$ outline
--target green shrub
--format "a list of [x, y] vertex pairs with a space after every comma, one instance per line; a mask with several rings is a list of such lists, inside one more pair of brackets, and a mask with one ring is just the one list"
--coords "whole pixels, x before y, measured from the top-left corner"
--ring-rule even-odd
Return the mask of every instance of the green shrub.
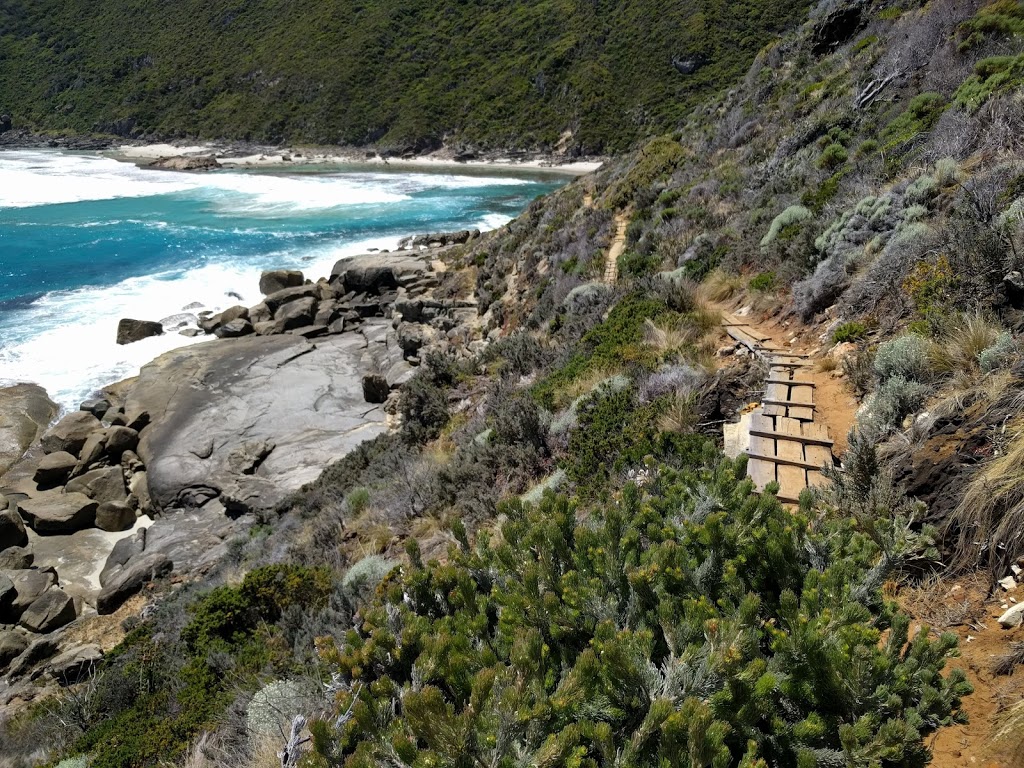
[[336, 733], [326, 724], [313, 735], [319, 759], [356, 768], [370, 768], [384, 754], [427, 765], [492, 765], [513, 754], [525, 764], [560, 766], [804, 766], [881, 764], [878, 755], [897, 755], [895, 765], [923, 768], [930, 755], [921, 738], [946, 723], [961, 721], [960, 697], [971, 690], [961, 670], [942, 673], [946, 657], [955, 654], [956, 635], [934, 637], [927, 626], [910, 635], [910, 621], [881, 599], [878, 577], [881, 550], [846, 516], [825, 519], [812, 528], [801, 514], [788, 513], [771, 495], [754, 496], [742, 462], [721, 461], [678, 471], [655, 467], [644, 477], [646, 492], [629, 485], [615, 503], [584, 511], [549, 492], [536, 508], [514, 501], [503, 506], [501, 536], [485, 537], [474, 551], [451, 550], [446, 562], [415, 568], [381, 594], [334, 650], [323, 651], [349, 691], [339, 696], [338, 711], [352, 713]]
[[866, 157], [877, 153], [880, 147], [880, 145], [878, 141], [874, 139], [866, 139], [858, 146], [856, 155], [859, 157]]
[[863, 322], [857, 321], [849, 321], [842, 324], [834, 330], [832, 337], [832, 341], [837, 344], [860, 341], [867, 333], [867, 327]]
[[954, 100], [957, 105], [971, 112], [976, 111], [993, 95], [1021, 88], [1024, 84], [1024, 53], [1016, 56], [997, 56], [984, 59], [976, 63], [975, 72], [962, 83], [954, 95]]
[[660, 266], [660, 260], [655, 254], [644, 255], [637, 252], [627, 250], [618, 259], [619, 276], [634, 278], [647, 276], [655, 273]]
[[957, 31], [959, 42], [959, 49], [962, 53], [982, 44], [988, 37], [1011, 37], [1024, 35], [1024, 6], [1017, 0], [996, 0], [979, 9], [975, 15], [960, 25]]
[[882, 136], [885, 141], [884, 150], [895, 148], [930, 130], [946, 108], [945, 98], [941, 94], [933, 92], [926, 92], [914, 97], [910, 102], [906, 110], [893, 120], [882, 132]]
[[813, 218], [813, 214], [806, 207], [799, 205], [793, 205], [784, 210], [774, 218], [767, 232], [761, 241], [762, 247], [770, 245], [786, 230], [797, 226]]
[[838, 143], [834, 143], [827, 146], [818, 159], [818, 167], [824, 169], [833, 170], [844, 164], [848, 161], [848, 153], [845, 147]]
[[774, 289], [776, 282], [776, 276], [774, 272], [769, 271], [760, 273], [752, 278], [749, 283], [749, 288], [754, 291], [761, 292], [767, 292]]

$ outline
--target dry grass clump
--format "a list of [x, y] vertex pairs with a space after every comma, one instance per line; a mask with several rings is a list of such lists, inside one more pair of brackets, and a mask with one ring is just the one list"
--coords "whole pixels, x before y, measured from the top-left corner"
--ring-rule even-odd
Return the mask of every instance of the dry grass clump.
[[659, 418], [658, 426], [660, 431], [664, 432], [687, 433], [694, 430], [698, 422], [698, 417], [696, 409], [696, 396], [691, 392], [678, 392], [670, 398], [668, 406]]
[[1024, 699], [1010, 708], [999, 718], [992, 740], [993, 747], [1006, 754], [1019, 756], [1024, 753]]
[[716, 269], [710, 273], [700, 285], [700, 293], [708, 300], [714, 302], [721, 302], [730, 299], [743, 290], [744, 284], [742, 277], [728, 274], [722, 270]]
[[973, 378], [981, 373], [980, 360], [981, 354], [995, 345], [1003, 329], [999, 325], [979, 315], [965, 317], [953, 326], [951, 330], [932, 346], [931, 353], [932, 363], [936, 371], [941, 374]]
[[827, 355], [816, 361], [815, 366], [819, 372], [828, 373], [832, 372], [838, 369], [839, 365], [839, 361], [835, 358]]
[[963, 498], [947, 524], [947, 531], [957, 532], [957, 557], [955, 565], [967, 569], [983, 563], [994, 574], [1004, 572], [1024, 551], [1024, 416], [1016, 416], [1003, 427], [1007, 438], [1004, 450], [981, 468], [970, 480]]

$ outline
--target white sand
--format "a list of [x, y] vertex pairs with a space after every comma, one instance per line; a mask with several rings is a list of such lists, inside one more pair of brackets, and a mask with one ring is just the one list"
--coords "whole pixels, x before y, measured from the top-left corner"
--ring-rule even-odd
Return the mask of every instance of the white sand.
[[449, 170], [463, 168], [520, 170], [574, 175], [584, 175], [601, 168], [602, 161], [556, 163], [542, 159], [519, 161], [512, 158], [458, 162], [443, 153], [406, 159], [396, 158], [367, 157], [354, 151], [313, 149], [307, 150], [302, 148], [278, 150], [265, 154], [255, 154], [241, 157], [224, 155], [222, 148], [212, 144], [179, 147], [167, 143], [138, 146], [126, 145], [107, 153], [110, 157], [131, 162], [144, 162], [160, 158], [193, 155], [214, 155], [222, 165], [229, 167], [264, 167], [298, 165], [355, 165], [410, 169]]

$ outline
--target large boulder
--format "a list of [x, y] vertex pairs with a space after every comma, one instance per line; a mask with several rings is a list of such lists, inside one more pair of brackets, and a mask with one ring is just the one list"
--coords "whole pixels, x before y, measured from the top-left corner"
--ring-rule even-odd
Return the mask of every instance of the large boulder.
[[239, 319], [249, 320], [249, 309], [241, 305], [237, 305], [227, 309], [220, 313], [211, 317], [201, 320], [199, 324], [201, 329], [207, 333], [215, 333], [218, 328]]
[[127, 600], [140, 591], [145, 584], [170, 572], [174, 566], [172, 562], [162, 551], [143, 554], [130, 560], [125, 566], [108, 575], [108, 582], [97, 597], [96, 610], [101, 615], [106, 615], [114, 612]]
[[312, 324], [315, 316], [316, 308], [316, 300], [311, 297], [304, 297], [288, 303], [281, 307], [275, 314], [274, 324], [282, 331], [303, 327]]
[[76, 411], [67, 414], [55, 425], [44, 434], [41, 439], [42, 448], [47, 453], [65, 451], [75, 456], [80, 455], [81, 450], [90, 434], [100, 426], [100, 422], [92, 413], [85, 411]]
[[214, 330], [214, 334], [219, 338], [223, 339], [232, 338], [237, 338], [254, 333], [253, 325], [246, 319], [239, 318], [231, 321], [220, 326]]
[[139, 320], [127, 318], [123, 318], [118, 323], [116, 339], [116, 344], [125, 345], [147, 338], [163, 334], [163, 326], [158, 322]]
[[332, 269], [330, 284], [342, 294], [348, 293], [378, 295], [410, 284], [424, 277], [429, 270], [428, 264], [422, 258], [401, 254], [369, 254], [357, 256], [348, 257], [337, 262]]
[[368, 403], [375, 404], [379, 404], [383, 403], [387, 400], [390, 393], [390, 386], [385, 376], [378, 373], [369, 373], [362, 376], [362, 388], [364, 400]]
[[80, 458], [72, 472], [72, 477], [79, 476], [103, 461], [107, 453], [106, 447], [108, 431], [101, 428], [90, 433], [80, 452]]
[[75, 646], [63, 652], [51, 660], [47, 665], [47, 671], [61, 686], [65, 687], [77, 684], [86, 680], [102, 659], [103, 653], [99, 645], [92, 644]]
[[102, 419], [111, 407], [111, 403], [105, 398], [95, 398], [84, 401], [80, 404], [80, 410], [92, 413], [97, 419]]
[[96, 513], [96, 526], [102, 530], [110, 532], [119, 532], [132, 528], [136, 521], [135, 511], [126, 503], [113, 501], [100, 504]]
[[281, 290], [265, 297], [263, 302], [276, 317], [279, 309], [286, 305], [301, 299], [319, 299], [321, 295], [321, 288], [317, 285], [310, 284]]
[[24, 522], [19, 512], [18, 505], [0, 495], [0, 552], [12, 547], [24, 547], [28, 542], [28, 537]]
[[5, 669], [12, 661], [23, 653], [28, 648], [29, 640], [22, 632], [13, 630], [0, 632], [0, 670]]
[[8, 616], [17, 596], [17, 591], [12, 580], [5, 574], [0, 571], [0, 616]]
[[22, 456], [28, 448], [36, 442], [59, 410], [57, 405], [48, 398], [45, 390], [35, 384], [19, 384], [15, 386], [0, 388], [0, 476], [6, 473]]
[[31, 604], [22, 614], [19, 622], [22, 627], [39, 634], [45, 634], [53, 631], [75, 620], [77, 616], [73, 598], [58, 587], [52, 587]]
[[22, 500], [19, 504], [22, 516], [30, 527], [41, 535], [70, 533], [94, 526], [98, 502], [80, 493], [48, 493], [35, 498]]
[[8, 571], [7, 575], [13, 584], [16, 594], [7, 614], [2, 617], [3, 623], [15, 623], [27, 608], [52, 587], [57, 584], [57, 577], [53, 570], [25, 569]]
[[30, 642], [26, 649], [11, 663], [8, 672], [8, 680], [14, 680], [22, 677], [40, 663], [53, 656], [58, 651], [58, 640], [52, 637], [41, 637]]
[[40, 459], [33, 476], [33, 481], [41, 488], [52, 488], [65, 483], [79, 461], [75, 456], [65, 451], [59, 451], [45, 455]]
[[133, 451], [137, 448], [139, 440], [139, 431], [126, 426], [111, 426], [106, 433], [105, 450], [107, 455], [112, 461], [119, 462], [125, 451]]
[[30, 568], [34, 561], [34, 555], [31, 547], [21, 546], [13, 546], [0, 550], [0, 570], [13, 570], [26, 569]]
[[69, 481], [65, 488], [66, 493], [75, 493], [82, 494], [94, 500], [99, 504], [110, 502], [124, 502], [127, 497], [127, 491], [121, 466], [114, 466], [91, 470]]
[[259, 289], [262, 294], [266, 296], [288, 288], [298, 287], [304, 284], [304, 277], [302, 271], [290, 270], [273, 270], [263, 272], [259, 281]]

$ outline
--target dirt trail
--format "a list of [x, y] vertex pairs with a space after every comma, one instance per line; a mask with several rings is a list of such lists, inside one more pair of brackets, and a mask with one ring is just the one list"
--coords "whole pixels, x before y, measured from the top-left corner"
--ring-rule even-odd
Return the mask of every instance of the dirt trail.
[[628, 212], [620, 212], [615, 215], [616, 232], [606, 258], [605, 270], [603, 280], [607, 285], [614, 285], [618, 278], [618, 260], [625, 248], [626, 234], [630, 216]]
[[[992, 736], [1002, 715], [1008, 708], [1024, 699], [1024, 666], [1018, 666], [1012, 675], [996, 675], [993, 670], [994, 660], [1009, 651], [1010, 642], [1024, 642], [1024, 627], [1006, 631], [995, 621], [1008, 605], [1024, 600], [1024, 584], [1011, 592], [1000, 591], [990, 598], [984, 578], [978, 576], [960, 580], [947, 577], [916, 589], [903, 589], [896, 596], [901, 608], [913, 621], [912, 631], [924, 623], [932, 627], [933, 636], [948, 630], [959, 637], [960, 657], [947, 662], [947, 670], [963, 669], [975, 691], [964, 699], [962, 705], [969, 723], [942, 728], [925, 742], [933, 754], [929, 768], [1024, 768], [1024, 747], [993, 744]], [[846, 449], [848, 432], [854, 424], [858, 404], [841, 374], [820, 362], [827, 359], [827, 351], [810, 329], [773, 318], [762, 319], [748, 312], [742, 319], [765, 344], [808, 355], [812, 365], [801, 369], [801, 377], [815, 382], [815, 421], [828, 427], [834, 442], [834, 454], [841, 458]], [[738, 310], [735, 305], [719, 304], [715, 308], [734, 315]]]
[[[800, 370], [800, 378], [814, 382], [815, 422], [827, 427], [834, 442], [833, 451], [839, 459], [846, 452], [848, 432], [854, 424], [859, 405], [840, 373], [836, 370], [826, 370], [822, 362], [827, 356], [821, 344], [811, 337], [809, 331], [801, 326], [785, 326], [776, 318], [758, 319], [749, 313], [740, 318], [769, 346], [777, 347], [798, 354], [806, 354], [811, 365]], [[713, 307], [724, 313], [736, 314], [737, 308], [724, 304], [718, 304]]]

